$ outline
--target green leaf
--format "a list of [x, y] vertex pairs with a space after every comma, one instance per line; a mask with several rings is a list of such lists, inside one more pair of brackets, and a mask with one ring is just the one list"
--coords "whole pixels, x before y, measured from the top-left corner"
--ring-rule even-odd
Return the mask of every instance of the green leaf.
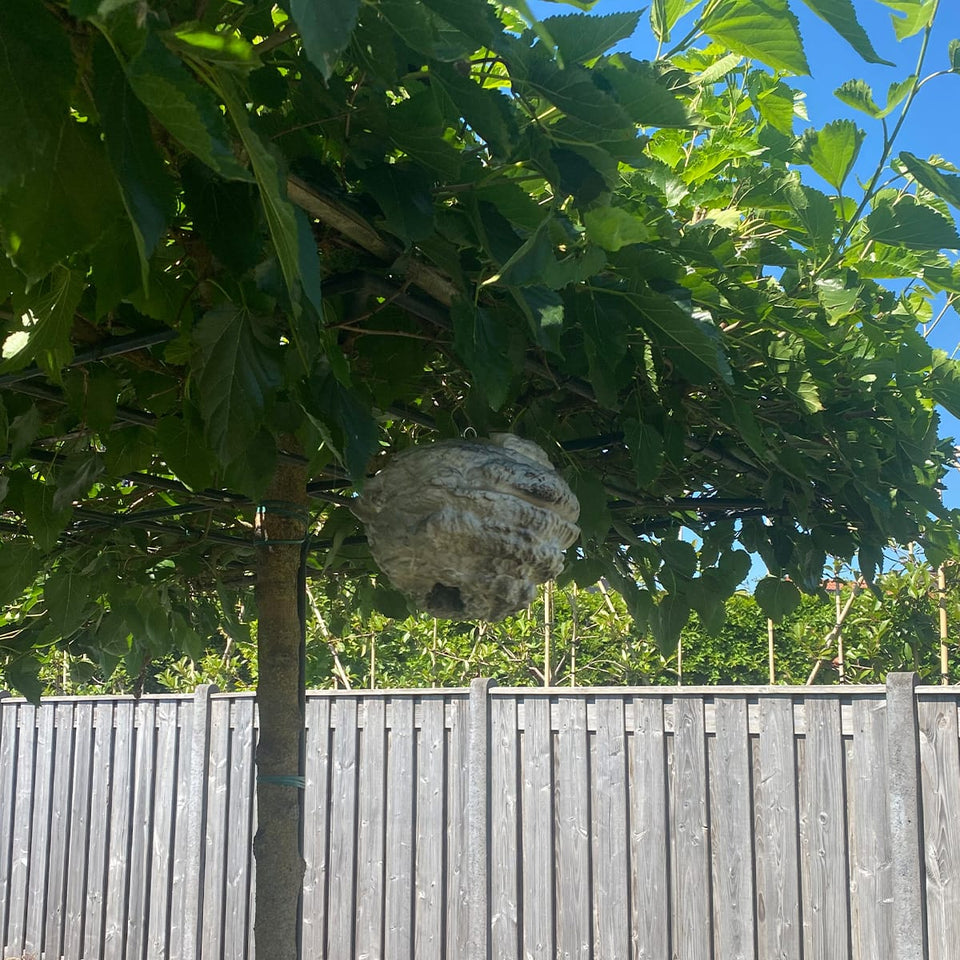
[[36, 480], [23, 484], [22, 491], [23, 504], [22, 508], [28, 531], [41, 551], [49, 553], [57, 544], [59, 536], [66, 526], [72, 515], [72, 507], [68, 505], [58, 509], [54, 505], [55, 491], [49, 484]]
[[21, 537], [0, 540], [0, 609], [16, 601], [34, 581], [42, 563], [42, 554], [30, 540]]
[[591, 543], [602, 545], [606, 539], [612, 525], [612, 519], [608, 506], [608, 497], [602, 479], [595, 473], [570, 467], [562, 472], [580, 504], [580, 513], [578, 521], [581, 531], [581, 544]]
[[72, 411], [77, 415], [78, 419], [90, 429], [100, 434], [107, 434], [115, 419], [119, 387], [119, 382], [115, 373], [103, 363], [85, 364], [82, 369], [74, 368], [66, 371], [63, 376], [64, 392]]
[[508, 358], [515, 354], [509, 321], [503, 313], [494, 308], [480, 307], [465, 299], [456, 299], [451, 307], [450, 311], [454, 332], [454, 345], [457, 352], [463, 359], [474, 378], [477, 387], [485, 397], [491, 409], [499, 410], [506, 401], [514, 378], [514, 366]]
[[899, 160], [913, 179], [932, 192], [955, 207], [960, 208], [960, 175], [946, 173], [930, 162], [923, 160], [908, 152], [900, 152]]
[[[594, 65], [591, 69], [604, 86], [608, 85], [622, 111], [633, 124], [658, 127], [690, 127], [692, 123], [687, 107], [667, 87], [650, 64], [637, 60], [624, 53], [603, 60]], [[631, 131], [627, 138], [632, 142], [637, 139]]]
[[680, 18], [696, 4], [687, 0], [653, 0], [650, 10], [650, 23], [654, 35], [661, 44], [669, 42], [671, 31]]
[[106, 42], [101, 39], [95, 46], [93, 56], [94, 71], [93, 96], [99, 113], [107, 150], [133, 231], [141, 261], [141, 270], [144, 286], [148, 284], [148, 261], [176, 208], [173, 184], [167, 173], [163, 159], [155, 146], [146, 109], [127, 83], [121, 66]]
[[743, 62], [743, 57], [737, 53], [729, 53], [713, 63], [691, 78], [691, 83], [700, 86], [712, 85], [726, 76]]
[[914, 87], [917, 81], [917, 75], [910, 75], [902, 80], [891, 83], [888, 89], [887, 99], [887, 103], [880, 116], [886, 116], [896, 108], [906, 97]]
[[52, 508], [57, 511], [71, 508], [74, 500], [87, 498], [94, 484], [103, 472], [103, 464], [100, 455], [84, 451], [71, 457], [57, 470], [57, 485], [52, 501]]
[[696, 571], [698, 562], [696, 549], [690, 541], [675, 539], [664, 539], [659, 544], [658, 549], [666, 565], [679, 577], [687, 580], [692, 579]]
[[855, 162], [866, 134], [851, 120], [838, 120], [829, 123], [819, 130], [807, 130], [802, 139], [800, 147], [800, 156], [825, 180], [839, 191]]
[[953, 222], [933, 208], [916, 202], [914, 198], [906, 196], [894, 204], [884, 203], [876, 208], [865, 220], [871, 239], [882, 243], [919, 250], [960, 249], [960, 237]]
[[801, 602], [801, 596], [797, 586], [788, 580], [768, 576], [760, 580], [757, 584], [753, 595], [765, 616], [775, 622], [779, 622], [782, 618], [795, 610]]
[[214, 459], [203, 435], [203, 424], [192, 406], [186, 405], [181, 417], [164, 417], [158, 422], [156, 430], [156, 447], [167, 466], [180, 480], [193, 490], [202, 490], [212, 486], [215, 467]]
[[835, 92], [835, 96], [844, 103], [876, 119], [884, 115], [884, 112], [875, 101], [872, 89], [864, 80], [852, 79], [843, 83]]
[[245, 73], [259, 65], [259, 57], [255, 47], [232, 29], [212, 31], [192, 26], [183, 26], [164, 34], [167, 45], [190, 56], [210, 63], [223, 65]]
[[616, 43], [631, 36], [637, 28], [641, 11], [622, 11], [600, 16], [577, 13], [546, 18], [541, 22], [549, 31], [562, 57], [565, 66], [586, 62], [600, 56]]
[[684, 627], [689, 619], [691, 607], [689, 602], [685, 597], [674, 594], [668, 594], [661, 599], [652, 612], [649, 619], [650, 629], [662, 655], [668, 656], [675, 652], [677, 643]]
[[951, 72], [960, 72], [960, 40], [954, 39], [949, 42], [948, 47], [948, 56], [950, 63], [950, 68]]
[[209, 90], [194, 80], [176, 55], [166, 48], [153, 33], [148, 33], [142, 49], [126, 66], [127, 79], [139, 99], [176, 140], [219, 174], [229, 179], [250, 180], [250, 174], [234, 155], [225, 120], [216, 100]]
[[13, 418], [9, 426], [10, 459], [15, 462], [27, 451], [40, 432], [43, 421], [39, 409], [34, 403], [27, 410]]
[[211, 449], [220, 463], [228, 463], [242, 455], [262, 422], [268, 399], [283, 377], [277, 333], [270, 324], [246, 310], [225, 304], [208, 312], [195, 327], [193, 339], [197, 349], [190, 365], [197, 382], [199, 403]]
[[478, 136], [505, 158], [513, 152], [518, 134], [518, 126], [515, 112], [511, 109], [509, 101], [497, 90], [483, 87], [472, 78], [462, 76], [457, 70], [444, 64], [437, 64], [431, 67], [430, 75], [450, 100], [454, 111], [466, 121]]
[[624, 439], [632, 459], [638, 488], [642, 489], [648, 486], [658, 477], [665, 458], [665, 450], [663, 436], [656, 427], [633, 418], [629, 418], [622, 423]]
[[584, 225], [591, 240], [606, 250], [614, 252], [629, 244], [649, 242], [654, 235], [649, 225], [639, 216], [631, 214], [619, 207], [601, 206], [585, 211], [582, 216]]
[[360, 8], [360, 0], [290, 0], [290, 13], [298, 28], [303, 46], [308, 58], [321, 72], [325, 79], [329, 79], [340, 55], [348, 45], [355, 26]]
[[385, 218], [384, 227], [408, 245], [426, 239], [434, 230], [434, 219], [432, 191], [433, 181], [423, 169], [413, 164], [380, 164], [367, 171], [363, 181], [383, 212]]
[[109, 432], [105, 439], [106, 447], [103, 456], [104, 467], [109, 477], [120, 478], [134, 471], [144, 469], [150, 464], [154, 447], [153, 442], [153, 433], [150, 429], [140, 426], [126, 426]]
[[621, 304], [608, 297], [601, 298], [590, 292], [584, 292], [577, 289], [564, 301], [571, 319], [583, 332], [583, 345], [588, 365], [590, 382], [598, 401], [608, 409], [615, 410], [619, 408], [619, 393], [632, 381], [633, 373], [631, 365], [622, 363], [627, 353], [628, 322]]
[[898, 41], [913, 36], [925, 28], [931, 23], [937, 8], [937, 0], [879, 0], [887, 7], [896, 12], [890, 15]]
[[[0, 90], [4, 91], [0, 114], [0, 190], [40, 165], [45, 167], [45, 159], [54, 155], [61, 128], [68, 113], [70, 94], [76, 71], [67, 33], [44, 5], [33, 0], [4, 0], [0, 34]], [[38, 51], [42, 53], [42, 68], [38, 69]]]
[[0, 374], [22, 369], [34, 361], [51, 379], [60, 382], [62, 369], [74, 358], [71, 336], [76, 310], [86, 285], [83, 275], [58, 265], [52, 273], [30, 297], [30, 306], [21, 317], [21, 329], [11, 333], [3, 343]]
[[852, 0], [804, 0], [805, 4], [822, 19], [832, 26], [854, 49], [866, 62], [895, 66], [892, 62], [881, 58], [875, 50], [868, 36], [858, 20]]
[[56, 137], [41, 165], [34, 166], [24, 177], [17, 189], [0, 195], [0, 234], [11, 260], [33, 282], [45, 276], [58, 264], [91, 248], [124, 213], [115, 179], [110, 169], [105, 149], [91, 123], [80, 123], [68, 115], [62, 121]]
[[89, 598], [89, 578], [76, 570], [68, 568], [54, 572], [44, 584], [44, 597], [50, 622], [54, 627], [60, 637], [66, 638], [82, 625]]
[[822, 247], [832, 242], [837, 225], [836, 209], [832, 201], [821, 192], [805, 185], [795, 188], [785, 191], [797, 216], [806, 233], [799, 239], [805, 246]]
[[762, 62], [784, 73], [799, 75], [809, 75], [809, 67], [805, 56], [797, 19], [784, 0], [722, 0], [703, 27], [705, 33], [731, 50]]
[[38, 676], [43, 665], [36, 657], [30, 654], [24, 654], [7, 663], [4, 668], [4, 675], [10, 687], [16, 690], [30, 702], [39, 705], [44, 687]]

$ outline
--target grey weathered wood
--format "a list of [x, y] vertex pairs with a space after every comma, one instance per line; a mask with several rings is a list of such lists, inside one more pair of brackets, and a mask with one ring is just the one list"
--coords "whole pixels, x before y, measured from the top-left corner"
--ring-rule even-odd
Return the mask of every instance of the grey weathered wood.
[[850, 815], [848, 823], [851, 855], [850, 874], [852, 956], [857, 960], [885, 956], [893, 937], [892, 924], [893, 895], [887, 802], [887, 747], [886, 708], [883, 699], [858, 698], [853, 703], [855, 731], [849, 753], [847, 786]]
[[72, 816], [71, 797], [73, 774], [73, 725], [74, 703], [62, 701], [55, 704], [55, 741], [54, 774], [51, 801], [51, 825], [48, 838], [50, 849], [48, 866], [46, 919], [44, 937], [44, 950], [55, 957], [62, 956], [62, 949], [66, 909], [65, 896], [69, 866], [68, 860], [70, 828]]
[[468, 705], [469, 713], [468, 750], [468, 781], [466, 803], [467, 829], [467, 870], [469, 877], [468, 931], [466, 957], [472, 960], [486, 960], [488, 948], [489, 926], [487, 903], [488, 891], [487, 857], [489, 768], [489, 692], [493, 682], [488, 679], [474, 679], [471, 683]]
[[303, 919], [302, 946], [304, 957], [326, 957], [326, 936], [330, 786], [331, 761], [330, 750], [330, 723], [331, 699], [308, 695], [306, 703], [306, 735], [304, 821], [304, 852], [306, 864], [303, 893]]
[[92, 829], [88, 855], [86, 911], [83, 957], [97, 957], [102, 955], [107, 894], [107, 846], [110, 834], [109, 823], [111, 790], [113, 771], [113, 702], [100, 700], [94, 707], [94, 736], [92, 762], [91, 803]]
[[759, 704], [760, 723], [755, 784], [755, 822], [758, 943], [760, 956], [785, 960], [800, 958], [802, 937], [798, 835], [798, 793], [793, 702], [779, 697], [762, 697]]
[[194, 960], [200, 955], [205, 841], [204, 837], [207, 794], [207, 766], [209, 758], [211, 711], [211, 695], [217, 690], [214, 685], [202, 684], [194, 692], [187, 790], [186, 822], [187, 838], [186, 845], [182, 928], [183, 960]]
[[618, 960], [628, 955], [630, 909], [627, 816], [627, 770], [623, 700], [617, 696], [597, 697], [597, 729], [592, 757], [591, 798], [591, 828], [593, 847], [594, 945], [593, 956], [599, 960]]
[[70, 839], [66, 888], [66, 919], [62, 951], [68, 957], [82, 957], [83, 933], [87, 917], [88, 879], [88, 857], [91, 844], [92, 816], [96, 815], [90, 806], [93, 751], [93, 703], [87, 699], [76, 704], [73, 717], [74, 731], [74, 756], [70, 813]]
[[924, 695], [917, 703], [920, 737], [923, 798], [923, 820], [926, 855], [926, 887], [929, 960], [954, 960], [960, 947], [960, 760], [956, 693], [939, 696]]
[[357, 724], [357, 699], [338, 699], [332, 704], [331, 719], [333, 727], [329, 855], [330, 869], [328, 880], [327, 929], [327, 953], [330, 958], [353, 957], [354, 951], [356, 822], [358, 729]]
[[19, 710], [20, 733], [17, 757], [17, 774], [10, 875], [9, 898], [6, 938], [6, 948], [19, 953], [24, 950], [25, 943], [30, 857], [30, 839], [33, 803], [35, 741], [34, 737], [36, 709], [33, 705], [23, 704]]
[[417, 757], [414, 899], [414, 956], [419, 960], [441, 960], [444, 945], [443, 938], [443, 858], [445, 829], [444, 816], [444, 722], [445, 704], [442, 696], [424, 696], [421, 708], [421, 724]]
[[[372, 960], [383, 955], [384, 922], [385, 808], [391, 802], [384, 785], [387, 764], [385, 702], [379, 700], [367, 702], [360, 746], [358, 854], [357, 869], [356, 955], [359, 960]], [[412, 707], [411, 703], [408, 736], [412, 741]], [[396, 721], [398, 713], [394, 710], [395, 725], [391, 737], [397, 736]], [[408, 824], [413, 815], [408, 809], [404, 818]], [[407, 781], [412, 778], [412, 765], [406, 771]]]
[[554, 956], [554, 912], [553, 841], [552, 738], [550, 720], [550, 700], [543, 696], [532, 696], [525, 700], [525, 726], [522, 743], [521, 767], [522, 785], [521, 806], [522, 849], [523, 863], [522, 906], [523, 957], [532, 960], [545, 960]]
[[134, 721], [135, 703], [126, 699], [116, 704], [114, 720], [116, 726], [114, 738], [109, 849], [107, 877], [107, 895], [105, 911], [103, 960], [123, 960], [125, 946], [129, 851], [132, 806], [131, 802], [133, 777]]
[[888, 674], [886, 693], [887, 711], [888, 807], [890, 822], [890, 838], [893, 867], [893, 937], [889, 951], [890, 960], [927, 960], [927, 921], [924, 896], [923, 831], [921, 801], [919, 736], [915, 696], [916, 674]]
[[630, 752], [630, 844], [632, 881], [631, 922], [634, 955], [640, 960], [667, 960], [671, 957], [670, 940], [670, 881], [667, 852], [667, 797], [666, 764], [662, 699], [646, 698], [633, 698], [634, 730]]
[[6, 952], [7, 947], [13, 948], [7, 939], [8, 921], [13, 906], [12, 895], [12, 851], [16, 834], [15, 825], [16, 792], [19, 769], [17, 761], [19, 732], [18, 727], [19, 704], [0, 701], [0, 955]]
[[229, 778], [230, 700], [220, 695], [210, 697], [209, 712], [208, 751], [205, 783], [206, 793], [203, 876], [202, 883], [203, 895], [200, 919], [201, 957], [223, 957], [224, 919], [224, 887], [226, 876], [226, 846], [234, 841], [228, 832], [230, 815]]
[[[253, 813], [255, 767], [254, 756], [254, 702], [252, 698], [234, 699], [231, 739], [231, 756], [229, 788], [231, 801], [230, 832], [227, 850], [225, 888], [223, 957], [244, 960], [249, 931], [253, 928], [253, 918], [249, 913], [252, 859]], [[309, 839], [305, 832], [305, 847], [311, 841], [325, 843], [325, 836]]]
[[446, 926], [446, 949], [448, 955], [456, 955], [463, 949], [469, 934], [469, 887], [471, 879], [468, 873], [468, 831], [466, 813], [468, 789], [468, 753], [469, 731], [468, 700], [461, 695], [449, 700], [448, 764], [446, 774], [447, 806], [447, 851], [446, 904], [444, 914]]
[[731, 960], [747, 960], [755, 955], [755, 902], [753, 878], [751, 751], [748, 730], [746, 702], [742, 699], [718, 698], [715, 703], [716, 735], [710, 759], [710, 819], [712, 834], [713, 869], [714, 927], [716, 956]]
[[587, 703], [581, 696], [559, 698], [558, 771], [556, 789], [557, 820], [556, 825], [557, 923], [557, 957], [566, 959], [589, 958], [591, 949], [590, 854], [590, 806], [589, 753], [587, 737]]
[[180, 729], [177, 700], [162, 700], [157, 704], [156, 713], [157, 736], [156, 749], [156, 779], [153, 811], [148, 919], [148, 941], [147, 954], [149, 958], [169, 956], [170, 926], [168, 922], [172, 881], [171, 866], [174, 845], [177, 775], [176, 765], [177, 749]]
[[811, 697], [806, 700], [805, 760], [802, 781], [806, 827], [805, 845], [802, 849], [805, 877], [804, 903], [808, 906], [804, 918], [805, 959], [810, 960], [845, 960], [849, 955], [848, 877], [847, 872], [843, 753], [841, 738], [839, 701], [835, 698]]
[[194, 718], [197, 711], [197, 700], [195, 696], [181, 700], [179, 722], [180, 728], [176, 770], [176, 827], [173, 849], [169, 947], [171, 957], [186, 955], [186, 940], [195, 938], [196, 929], [186, 930], [187, 897], [196, 895], [187, 880], [192, 863], [192, 850], [191, 845], [195, 842], [189, 831], [193, 784], [192, 779]]
[[126, 955], [136, 957], [142, 956], [147, 942], [146, 920], [149, 915], [150, 875], [150, 844], [152, 832], [153, 800], [155, 769], [155, 726], [156, 700], [140, 700], [136, 706], [136, 734], [135, 771], [133, 782], [133, 805], [129, 862], [129, 887], [127, 913], [127, 940]]
[[520, 960], [519, 904], [520, 892], [519, 888], [518, 775], [518, 734], [516, 697], [504, 697], [494, 694], [491, 699], [491, 773], [490, 828], [490, 900], [491, 956], [500, 960]]
[[33, 821], [31, 839], [31, 863], [24, 944], [24, 952], [39, 954], [42, 948], [47, 906], [47, 872], [49, 860], [45, 853], [50, 847], [51, 795], [55, 740], [55, 708], [52, 703], [41, 704], [36, 713], [36, 727], [26, 732], [36, 737], [36, 753], [33, 791]]
[[412, 957], [413, 939], [414, 840], [413, 825], [415, 788], [412, 780], [416, 753], [413, 702], [408, 698], [392, 700], [393, 725], [391, 729], [387, 762], [387, 785], [386, 808], [387, 819], [386, 858], [386, 903], [385, 956], [399, 960]]
[[672, 789], [672, 824], [675, 837], [676, 858], [674, 887], [676, 908], [674, 920], [676, 949], [680, 957], [709, 958], [712, 950], [712, 919], [710, 899], [710, 859], [707, 799], [707, 780], [703, 698], [691, 696], [677, 696], [674, 701], [674, 739]]

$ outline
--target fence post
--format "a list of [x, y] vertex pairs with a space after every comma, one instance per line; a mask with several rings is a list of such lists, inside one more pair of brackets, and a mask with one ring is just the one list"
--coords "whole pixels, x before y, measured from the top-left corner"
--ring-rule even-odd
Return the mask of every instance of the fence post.
[[219, 689], [213, 684], [200, 684], [195, 690], [193, 707], [192, 732], [188, 788], [187, 833], [187, 864], [185, 874], [183, 960], [194, 960], [200, 953], [202, 902], [204, 888], [205, 828], [210, 736], [210, 695]]
[[894, 938], [891, 960], [925, 960], [927, 953], [927, 930], [925, 894], [924, 843], [922, 814], [919, 728], [915, 692], [918, 676], [914, 673], [888, 673], [886, 691], [888, 769], [888, 807], [893, 875], [893, 916]]
[[486, 960], [489, 948], [488, 897], [489, 802], [489, 691], [494, 682], [489, 679], [474, 679], [471, 683], [469, 698], [468, 769], [468, 794], [467, 799], [468, 847], [467, 860], [469, 892], [468, 921], [469, 936], [467, 957], [471, 960]]

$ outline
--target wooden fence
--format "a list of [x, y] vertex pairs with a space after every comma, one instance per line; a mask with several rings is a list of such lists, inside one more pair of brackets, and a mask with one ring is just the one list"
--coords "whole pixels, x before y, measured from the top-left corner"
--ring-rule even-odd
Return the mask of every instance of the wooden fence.
[[[780, 688], [500, 689], [478, 680], [469, 691], [316, 692], [308, 696], [303, 957], [314, 958], [641, 958], [645, 960], [956, 960], [960, 953], [960, 696], [955, 688], [915, 688], [911, 675], [897, 675], [884, 688]], [[0, 700], [0, 940], [4, 956], [105, 960], [231, 960], [252, 957], [255, 703], [249, 695], [220, 695], [203, 686], [193, 697], [46, 700], [38, 708], [16, 699]]]

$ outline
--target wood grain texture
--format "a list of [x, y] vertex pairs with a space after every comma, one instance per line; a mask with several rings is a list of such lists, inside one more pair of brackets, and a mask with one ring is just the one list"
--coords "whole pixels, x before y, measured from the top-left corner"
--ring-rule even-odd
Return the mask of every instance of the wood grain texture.
[[523, 863], [522, 907], [523, 925], [522, 956], [528, 960], [545, 960], [554, 956], [553, 798], [552, 781], [553, 756], [549, 698], [535, 696], [525, 700], [525, 726], [522, 743], [521, 764], [522, 791], [521, 844]]
[[[75, 704], [73, 720], [74, 730], [72, 785], [70, 805], [70, 835], [65, 896], [65, 925], [62, 950], [64, 956], [82, 956], [83, 932], [87, 916], [86, 906], [88, 893], [88, 856], [91, 843], [91, 789], [93, 742], [93, 701], [85, 700]], [[143, 916], [145, 920], [149, 905], [147, 900], [143, 905]], [[151, 830], [149, 822], [146, 829]]]
[[632, 887], [631, 906], [631, 930], [634, 956], [639, 960], [667, 960], [671, 957], [670, 924], [664, 920], [671, 916], [666, 761], [662, 699], [634, 698], [632, 704], [634, 715], [634, 729], [629, 750], [630, 788], [630, 843]]
[[675, 942], [678, 955], [683, 958], [710, 958], [712, 949], [712, 934], [710, 846], [707, 801], [707, 777], [703, 698], [691, 696], [677, 696], [674, 701], [674, 739], [672, 789], [672, 822], [675, 838], [676, 861], [674, 866], [675, 914]]
[[748, 960], [755, 955], [755, 901], [753, 877], [753, 862], [751, 758], [746, 702], [742, 699], [718, 698], [715, 703], [716, 732], [710, 759], [710, 819], [712, 835], [715, 955], [729, 960]]
[[414, 815], [416, 746], [413, 701], [408, 697], [392, 701], [393, 719], [387, 756], [386, 835], [386, 850], [385, 957], [406, 960], [413, 955], [414, 934]]
[[957, 695], [925, 696], [918, 701], [924, 831], [926, 855], [926, 886], [929, 960], [954, 960], [960, 947], [960, 759], [957, 714]]
[[848, 750], [848, 794], [850, 847], [851, 943], [853, 960], [867, 960], [885, 955], [893, 939], [892, 915], [893, 890], [889, 828], [886, 708], [883, 699], [864, 699], [853, 702], [855, 732]]
[[[252, 860], [253, 812], [255, 765], [254, 701], [250, 698], [235, 700], [232, 704], [232, 722], [229, 776], [230, 817], [224, 890], [224, 926], [223, 957], [244, 960], [246, 953], [247, 932], [253, 925], [253, 917], [249, 911]], [[309, 837], [305, 830], [305, 847], [309, 845]]]
[[114, 719], [115, 726], [111, 790], [109, 851], [107, 874], [107, 896], [102, 960], [123, 960], [124, 954], [126, 923], [126, 900], [128, 876], [128, 853], [131, 829], [134, 733], [134, 702], [125, 700], [116, 703]]
[[448, 760], [445, 775], [447, 796], [446, 881], [444, 918], [446, 926], [446, 950], [448, 956], [460, 956], [469, 937], [470, 877], [468, 873], [468, 825], [466, 811], [469, 786], [468, 751], [469, 725], [467, 698], [458, 696], [449, 702], [450, 729], [448, 733], [447, 754]]
[[566, 960], [587, 960], [591, 955], [592, 918], [591, 897], [589, 751], [587, 737], [587, 717], [586, 702], [581, 696], [560, 697], [558, 704], [559, 725], [557, 774], [556, 779], [556, 840], [557, 956]]
[[356, 835], [357, 817], [357, 752], [358, 746], [357, 699], [338, 699], [332, 704], [331, 721], [333, 728], [330, 811], [328, 823], [329, 835], [329, 868], [327, 914], [327, 954], [332, 958], [354, 956]]
[[8, 922], [14, 905], [12, 899], [12, 852], [16, 835], [15, 818], [17, 780], [19, 771], [18, 760], [18, 748], [19, 734], [18, 723], [20, 707], [19, 703], [0, 699], [0, 955], [6, 952], [6, 947], [14, 948], [8, 938]]
[[147, 936], [146, 925], [150, 886], [150, 847], [152, 828], [154, 778], [155, 770], [155, 700], [140, 700], [135, 707], [136, 740], [132, 796], [132, 815], [130, 836], [127, 935], [126, 954], [139, 957], [144, 951]]
[[520, 960], [519, 903], [520, 899], [518, 851], [520, 847], [518, 770], [519, 760], [519, 740], [516, 698], [493, 695], [491, 699], [491, 764], [490, 853], [490, 901], [491, 955], [502, 960]]
[[796, 769], [797, 760], [793, 702], [782, 698], [764, 697], [759, 702], [760, 727], [756, 760], [754, 821], [755, 825], [758, 942], [760, 956], [778, 960], [799, 960], [801, 954], [802, 926], [798, 837], [798, 787]]
[[183, 850], [182, 947], [184, 960], [194, 960], [200, 955], [202, 908], [206, 805], [208, 782], [207, 774], [208, 756], [210, 747], [211, 697], [215, 688], [209, 684], [201, 684], [195, 691], [191, 714], [191, 727], [185, 803], [185, 842]]
[[224, 948], [224, 889], [226, 870], [226, 855], [230, 824], [229, 770], [230, 752], [230, 704], [227, 698], [218, 695], [210, 700], [209, 753], [206, 769], [206, 806], [204, 835], [203, 896], [200, 924], [200, 956], [222, 956]]
[[306, 741], [304, 819], [304, 850], [306, 865], [303, 890], [303, 918], [302, 945], [305, 957], [326, 957], [327, 890], [329, 877], [329, 819], [331, 776], [331, 736], [330, 723], [332, 700], [311, 695], [306, 702]]
[[[162, 957], [169, 952], [170, 926], [168, 915], [171, 899], [177, 780], [177, 757], [180, 728], [178, 722], [179, 707], [176, 700], [162, 700], [157, 705], [156, 779], [152, 831], [151, 881], [148, 908], [148, 957]], [[98, 869], [90, 857], [88, 888]], [[94, 812], [99, 808], [91, 802], [91, 807]], [[94, 748], [94, 763], [98, 751]]]
[[[113, 703], [100, 701], [94, 706], [94, 736], [92, 762], [91, 807], [93, 819], [88, 857], [86, 911], [82, 957], [96, 957], [102, 955], [107, 885], [107, 858], [108, 850], [111, 786], [113, 766]], [[171, 841], [167, 852], [175, 863], [175, 847]], [[171, 734], [177, 738], [180, 729], [174, 723]], [[170, 783], [176, 784], [175, 772], [170, 770]], [[175, 819], [175, 811], [171, 811], [171, 819]]]
[[843, 749], [841, 735], [839, 702], [836, 698], [810, 697], [806, 699], [806, 728], [804, 766], [801, 784], [805, 825], [801, 854], [806, 869], [804, 873], [804, 939], [806, 960], [846, 960], [849, 956], [849, 883], [847, 871]]
[[71, 798], [73, 775], [73, 725], [74, 703], [56, 702], [55, 707], [55, 737], [53, 782], [51, 802], [51, 825], [48, 838], [50, 848], [47, 879], [47, 902], [44, 937], [44, 950], [55, 956], [62, 956], [63, 939], [66, 916], [66, 890], [69, 867], [69, 851], [71, 816]]
[[591, 828], [593, 852], [594, 956], [598, 960], [617, 960], [628, 955], [630, 904], [627, 816], [627, 768], [623, 700], [616, 695], [596, 698], [597, 726], [591, 757]]
[[387, 763], [385, 701], [378, 700], [366, 703], [364, 726], [361, 733], [359, 773], [356, 944], [356, 954], [359, 960], [367, 960], [382, 956], [384, 928], [384, 843]]
[[33, 820], [32, 824], [29, 889], [27, 893], [24, 952], [39, 954], [42, 948], [47, 906], [47, 887], [49, 858], [45, 854], [50, 849], [51, 797], [55, 752], [55, 706], [51, 702], [41, 705], [35, 712], [36, 726], [30, 732], [36, 737], [35, 764], [33, 790]]
[[[25, 949], [26, 925], [29, 891], [30, 847], [34, 789], [35, 766], [34, 762], [36, 745], [34, 736], [37, 708], [29, 704], [24, 704], [19, 711], [20, 734], [16, 761], [17, 773], [14, 807], [13, 833], [10, 862], [9, 903], [7, 915], [6, 948], [19, 953]], [[65, 840], [56, 852], [60, 858], [65, 854]], [[59, 912], [62, 906], [56, 900], [56, 906]], [[62, 878], [62, 868], [58, 876]]]
[[414, 884], [414, 956], [419, 960], [440, 960], [443, 955], [443, 915], [444, 899], [443, 868], [445, 825], [444, 820], [444, 757], [445, 737], [444, 722], [445, 704], [442, 696], [424, 696], [421, 706], [421, 724], [417, 748], [416, 809]]

